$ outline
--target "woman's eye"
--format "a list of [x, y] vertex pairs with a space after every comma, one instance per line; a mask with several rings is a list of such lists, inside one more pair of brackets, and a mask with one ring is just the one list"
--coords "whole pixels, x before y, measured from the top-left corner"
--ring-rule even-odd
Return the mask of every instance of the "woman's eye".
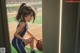
[[31, 17], [33, 16], [32, 14]]

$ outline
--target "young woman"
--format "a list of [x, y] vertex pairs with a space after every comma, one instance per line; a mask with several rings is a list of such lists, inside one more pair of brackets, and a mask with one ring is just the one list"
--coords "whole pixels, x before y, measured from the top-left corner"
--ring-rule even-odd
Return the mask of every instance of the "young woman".
[[[26, 3], [22, 3], [19, 9], [17, 14], [16, 19], [18, 21], [18, 25], [16, 29], [16, 32], [14, 33], [14, 37], [12, 41], [12, 44], [17, 51], [19, 53], [29, 53], [25, 51], [27, 50], [24, 49], [25, 45], [29, 44], [30, 42], [31, 52], [31, 53], [35, 53], [34, 48], [34, 38], [32, 34], [28, 31], [28, 22], [30, 22], [33, 18], [33, 23], [35, 19], [35, 13], [33, 9], [29, 6], [26, 6]], [[28, 32], [26, 33], [32, 37], [25, 39], [23, 37], [26, 32]]]

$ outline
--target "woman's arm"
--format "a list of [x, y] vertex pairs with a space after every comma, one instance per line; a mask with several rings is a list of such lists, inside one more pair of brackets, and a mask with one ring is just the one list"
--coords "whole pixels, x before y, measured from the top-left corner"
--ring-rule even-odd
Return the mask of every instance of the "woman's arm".
[[27, 30], [27, 34], [31, 36], [37, 41], [37, 39], [28, 31]]
[[24, 40], [23, 37], [21, 37], [18, 33], [22, 31], [22, 30], [25, 26], [25, 23], [23, 21], [17, 29], [15, 33], [14, 32], [14, 36], [18, 38], [19, 39]]

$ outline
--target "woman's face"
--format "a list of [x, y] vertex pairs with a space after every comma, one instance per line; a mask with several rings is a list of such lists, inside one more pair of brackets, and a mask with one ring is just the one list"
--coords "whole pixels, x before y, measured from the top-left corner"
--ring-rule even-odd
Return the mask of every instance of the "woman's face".
[[32, 13], [26, 17], [25, 18], [26, 21], [29, 22], [31, 21], [33, 17]]

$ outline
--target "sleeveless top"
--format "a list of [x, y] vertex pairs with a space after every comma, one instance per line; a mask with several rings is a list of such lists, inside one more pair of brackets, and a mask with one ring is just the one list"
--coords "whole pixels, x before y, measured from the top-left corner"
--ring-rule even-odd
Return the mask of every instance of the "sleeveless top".
[[[26, 25], [22, 31], [18, 33], [22, 38], [24, 36], [28, 28], [28, 27], [27, 23]], [[17, 28], [18, 28], [22, 21], [23, 20], [19, 20], [19, 22], [17, 26]], [[16, 37], [14, 36], [14, 38], [18, 38]]]

